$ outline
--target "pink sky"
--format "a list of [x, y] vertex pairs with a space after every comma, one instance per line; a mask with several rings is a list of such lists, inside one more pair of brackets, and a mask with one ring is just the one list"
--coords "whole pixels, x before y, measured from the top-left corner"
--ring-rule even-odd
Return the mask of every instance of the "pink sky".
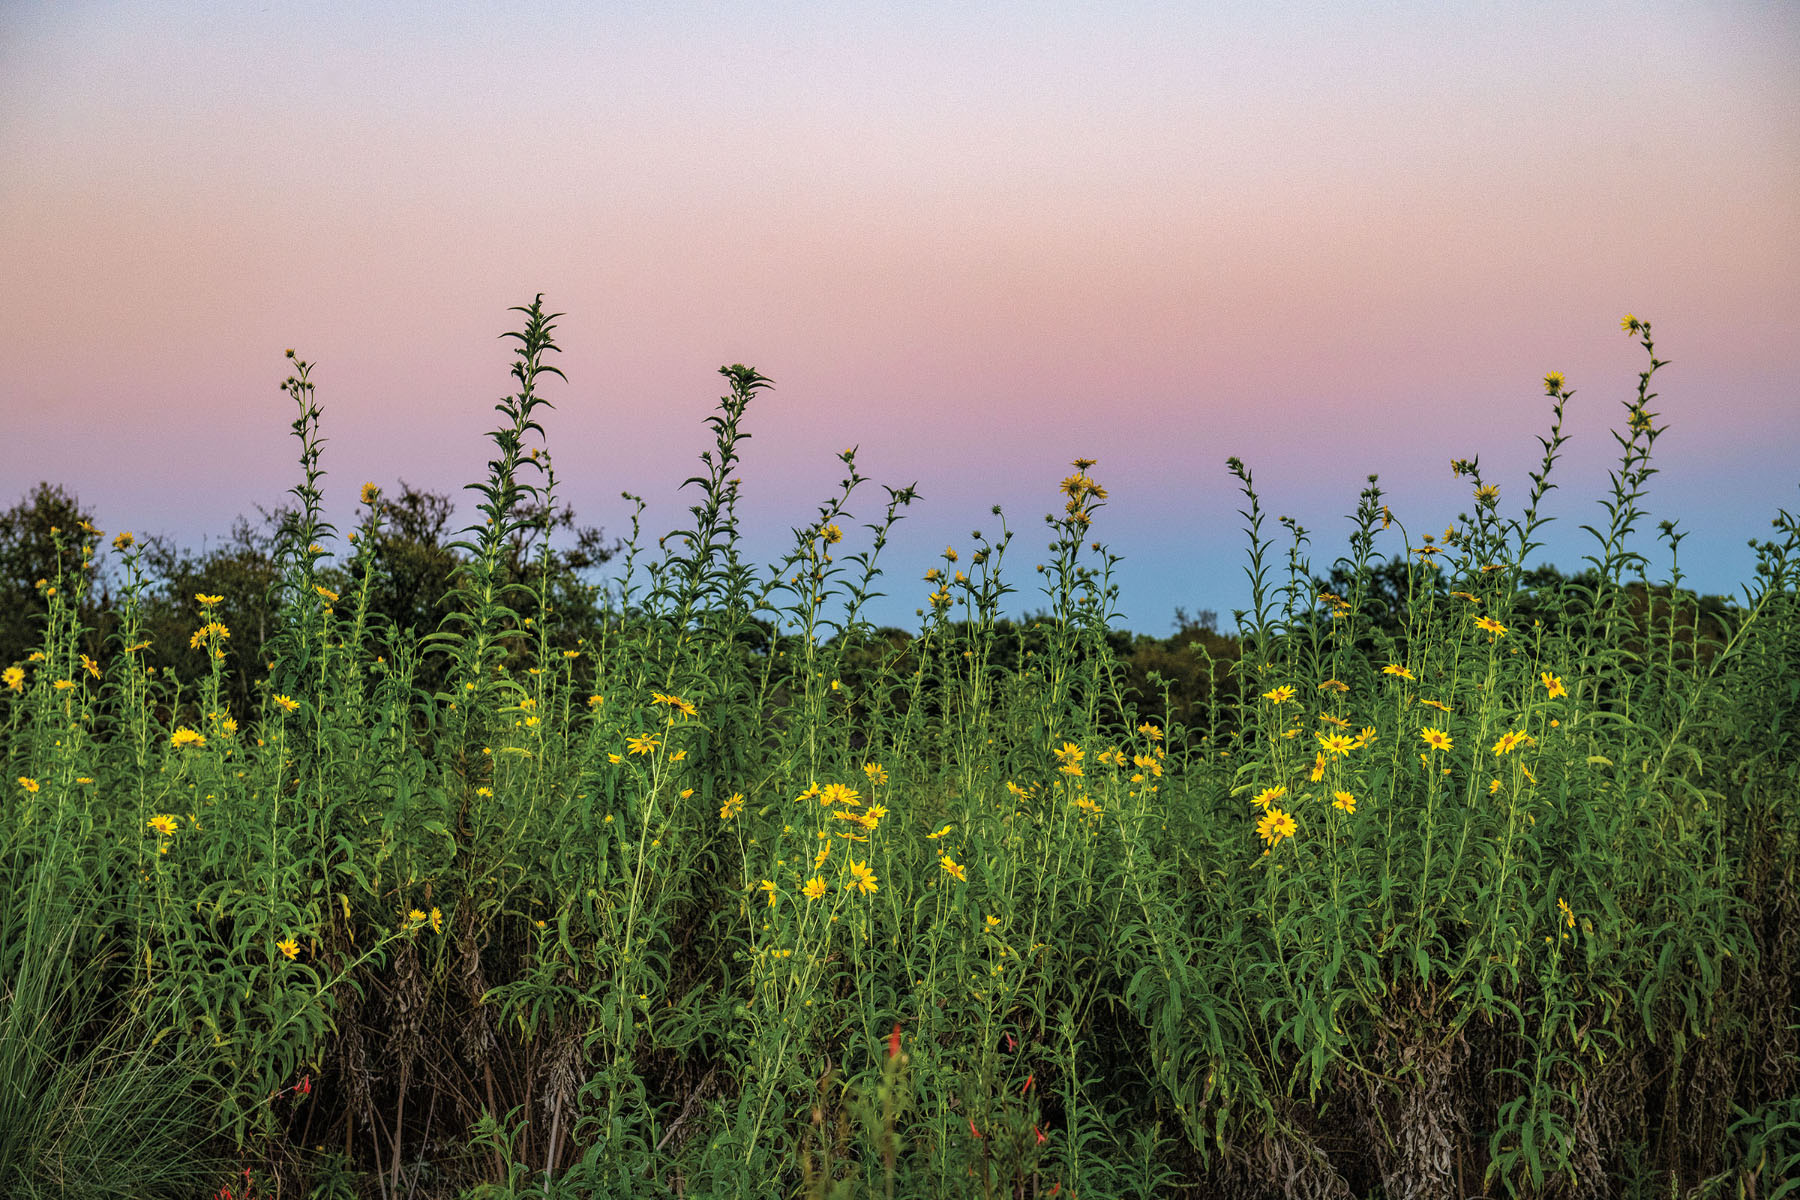
[[479, 5], [11, 3], [0, 14], [0, 504], [45, 478], [75, 490], [108, 530], [164, 531], [193, 542], [282, 497], [297, 475], [280, 382], [289, 345], [316, 362], [332, 505], [343, 516], [364, 479], [454, 491], [482, 471], [492, 403], [508, 390], [507, 309], [541, 291], [564, 318], [549, 445], [580, 516], [623, 532], [622, 489], [646, 495], [653, 534], [675, 524], [723, 363], [751, 362], [779, 385], [750, 415], [745, 508], [756, 552], [772, 557], [837, 483], [836, 450], [855, 443], [871, 485], [859, 517], [879, 515], [879, 483], [918, 483], [923, 497], [888, 550], [889, 619], [910, 621], [934, 554], [1008, 511], [1016, 584], [1027, 590], [1066, 461], [1086, 454], [1113, 497], [1097, 531], [1120, 552], [1126, 623], [1163, 632], [1176, 605], [1227, 611], [1246, 602], [1230, 454], [1253, 466], [1268, 507], [1310, 527], [1319, 574], [1337, 553], [1363, 477], [1377, 471], [1414, 534], [1441, 528], [1469, 503], [1448, 462], [1475, 453], [1515, 513], [1549, 415], [1538, 380], [1555, 368], [1577, 387], [1548, 560], [1576, 567], [1614, 452], [1608, 433], [1643, 361], [1617, 322], [1627, 309], [1654, 320], [1665, 358], [1658, 408], [1669, 425], [1647, 520], [1681, 519], [1685, 568], [1705, 590], [1734, 590], [1777, 507], [1800, 508], [1800, 381], [1793, 321], [1800, 297], [1800, 11], [1787, 4], [1298, 5], [1230, 17], [1197, 5], [538, 5], [510, 24]]

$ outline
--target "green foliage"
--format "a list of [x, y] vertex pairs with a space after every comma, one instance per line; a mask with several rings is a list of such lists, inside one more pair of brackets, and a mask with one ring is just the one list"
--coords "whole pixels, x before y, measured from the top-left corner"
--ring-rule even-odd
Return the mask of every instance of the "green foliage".
[[1344, 553], [1316, 578], [1309, 530], [1266, 518], [1249, 468], [1232, 459], [1250, 537], [1250, 604], [1231, 639], [1202, 616], [1161, 640], [1116, 630], [1115, 558], [1096, 532], [1108, 494], [1085, 459], [1062, 481], [1035, 581], [1042, 611], [1010, 619], [1012, 530], [1002, 512], [924, 572], [917, 633], [871, 627], [862, 612], [886, 580], [881, 554], [917, 489], [891, 485], [859, 525], [867, 481], [846, 449], [841, 483], [766, 568], [742, 554], [739, 469], [763, 375], [730, 366], [682, 526], [659, 540], [634, 531], [604, 592], [582, 581], [613, 549], [561, 505], [545, 437], [556, 318], [527, 304], [475, 523], [452, 539], [446, 498], [367, 485], [343, 540], [324, 518], [322, 410], [304, 359], [287, 379], [302, 474], [289, 507], [196, 558], [145, 538], [97, 574], [102, 536], [72, 498], [45, 486], [0, 521], [0, 563], [26, 617], [0, 693], [0, 890], [24, 901], [0, 912], [0, 1186], [22, 1194], [199, 1194], [222, 1187], [319, 1196], [951, 1196], [1779, 1194], [1797, 1165], [1800, 746], [1800, 526], [1784, 512], [1738, 602], [1683, 589], [1674, 524], [1661, 526], [1670, 578], [1652, 583], [1638, 539], [1657, 435], [1649, 326], [1630, 323], [1648, 355], [1588, 570], [1571, 577], [1531, 564], [1570, 392], [1550, 378], [1551, 431], [1523, 513], [1509, 518], [1471, 458], [1472, 510], [1416, 545], [1372, 478], [1357, 501]]

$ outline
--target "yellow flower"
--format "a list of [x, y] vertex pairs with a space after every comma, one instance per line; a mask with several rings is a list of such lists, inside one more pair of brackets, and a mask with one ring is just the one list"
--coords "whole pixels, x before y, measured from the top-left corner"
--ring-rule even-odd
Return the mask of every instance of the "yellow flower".
[[1053, 753], [1060, 763], [1059, 770], [1063, 773], [1075, 776], [1081, 776], [1083, 771], [1080, 765], [1085, 753], [1081, 748], [1071, 741], [1065, 741], [1061, 747], [1053, 749]]
[[860, 804], [859, 792], [842, 784], [833, 783], [825, 786], [820, 793], [820, 802], [822, 806], [830, 806], [840, 804], [847, 806], [856, 806]]
[[834, 544], [842, 540], [843, 534], [841, 528], [836, 523], [825, 525], [821, 535], [823, 540], [827, 544]]
[[190, 648], [195, 649], [201, 648], [209, 641], [215, 637], [220, 640], [224, 640], [230, 637], [229, 629], [222, 623], [215, 621], [210, 621], [192, 634], [190, 641]]
[[1566, 689], [1561, 679], [1549, 672], [1541, 672], [1541, 678], [1547, 690], [1548, 697], [1553, 699], [1567, 696]]
[[291, 713], [299, 709], [299, 704], [290, 697], [284, 694], [276, 694], [272, 701], [286, 713]]
[[1348, 814], [1354, 814], [1356, 807], [1356, 799], [1352, 793], [1345, 791], [1334, 791], [1333, 807], [1337, 808]]
[[864, 863], [858, 863], [853, 858], [849, 862], [849, 869], [852, 879], [844, 885], [846, 891], [854, 890], [866, 895], [875, 893], [878, 889], [877, 875]]
[[1282, 704], [1292, 700], [1295, 694], [1295, 688], [1290, 685], [1284, 685], [1262, 694], [1263, 698], [1276, 705]]
[[406, 921], [408, 925], [420, 925], [428, 922], [428, 915], [422, 910], [413, 907], [406, 915]]
[[379, 488], [373, 481], [362, 484], [360, 495], [361, 504], [373, 506], [379, 495]]
[[889, 781], [889, 774], [880, 763], [871, 762], [865, 764], [862, 768], [872, 787], [886, 785]]
[[1448, 705], [1436, 700], [1422, 698], [1419, 702], [1424, 705], [1432, 707], [1447, 714], [1451, 713], [1452, 709]]
[[276, 947], [284, 956], [291, 960], [296, 959], [300, 948], [298, 943], [292, 936], [276, 942]]
[[1621, 330], [1628, 333], [1636, 333], [1644, 324], [1635, 315], [1628, 313], [1621, 320]]
[[443, 924], [443, 915], [440, 908], [435, 906], [430, 910], [429, 917], [434, 933], [442, 934]]
[[1365, 747], [1374, 743], [1378, 736], [1377, 731], [1372, 727], [1364, 727], [1359, 730], [1356, 739], [1357, 748]]
[[828, 893], [828, 886], [822, 878], [816, 875], [806, 881], [802, 888], [803, 895], [810, 901], [815, 901], [823, 898]]
[[1333, 733], [1329, 735], [1321, 734], [1315, 735], [1324, 751], [1335, 756], [1347, 756], [1356, 746], [1355, 740], [1346, 735]]
[[1493, 779], [1490, 784], [1489, 791], [1490, 796], [1495, 794], [1501, 789], [1501, 781], [1498, 779]]
[[339, 601], [339, 594], [321, 585], [315, 585], [315, 592], [328, 603], [335, 604]]
[[73, 689], [76, 686], [72, 680], [64, 679], [60, 679], [55, 681], [52, 685], [54, 689], [61, 691]]
[[1310, 772], [1310, 780], [1317, 783], [1322, 779], [1326, 766], [1326, 755], [1322, 751], [1316, 754], [1314, 763]]
[[1153, 741], [1161, 741], [1164, 735], [1162, 729], [1150, 722], [1145, 722], [1136, 727], [1138, 732]]
[[10, 666], [0, 673], [0, 678], [8, 689], [17, 692], [23, 692], [24, 672], [20, 666]]
[[719, 810], [720, 820], [728, 820], [734, 818], [742, 812], [744, 805], [744, 798], [742, 792], [737, 792], [727, 799]]
[[1504, 636], [1507, 632], [1507, 628], [1495, 619], [1483, 616], [1475, 619], [1475, 624], [1480, 628], [1496, 637]]
[[95, 678], [101, 678], [101, 670], [97, 663], [85, 654], [80, 654], [79, 657], [84, 668]]
[[658, 740], [647, 734], [627, 736], [627, 744], [628, 752], [635, 755], [647, 755], [654, 751], [660, 744]]
[[1382, 674], [1397, 676], [1410, 681], [1415, 680], [1412, 672], [1406, 667], [1396, 664], [1388, 664], [1383, 669]]
[[1296, 836], [1297, 825], [1292, 816], [1280, 808], [1272, 808], [1257, 821], [1256, 833], [1268, 844], [1270, 850], [1284, 838]]
[[985, 924], [987, 928], [991, 930], [997, 928], [1001, 923], [1001, 919], [994, 915], [988, 915], [985, 919]]
[[935, 832], [928, 834], [928, 840], [935, 840], [940, 839], [947, 835], [952, 830], [953, 825], [947, 824]]
[[1492, 506], [1498, 502], [1499, 490], [1496, 485], [1484, 485], [1475, 489], [1474, 497], [1478, 504]]
[[1347, 693], [1350, 690], [1348, 685], [1334, 678], [1323, 681], [1318, 686], [1318, 690], [1331, 690], [1339, 694]]
[[206, 746], [206, 739], [204, 735], [195, 730], [184, 727], [179, 727], [174, 732], [171, 738], [171, 745], [175, 748], [180, 749], [189, 747], [200, 748]]
[[1271, 803], [1287, 795], [1287, 787], [1278, 785], [1266, 788], [1256, 794], [1252, 800], [1252, 804], [1267, 813]]
[[1544, 386], [1548, 395], [1556, 395], [1562, 391], [1565, 386], [1565, 376], [1560, 372], [1549, 372], [1544, 378]]
[[[831, 852], [831, 843], [827, 838], [815, 855], [813, 861], [813, 868], [815, 872], [822, 868], [825, 862], [829, 859]], [[825, 834], [821, 832], [819, 836], [824, 839]]]
[[195, 598], [197, 602], [204, 606], [220, 604], [223, 599], [223, 595], [210, 595], [203, 593], [196, 593]]
[[592, 709], [600, 707], [604, 702], [604, 698], [597, 694], [588, 696], [586, 703], [588, 707]]
[[939, 860], [940, 866], [945, 873], [962, 882], [967, 882], [966, 869], [954, 861], [952, 857], [946, 854], [941, 856]]
[[135, 542], [135, 536], [130, 531], [123, 531], [114, 538], [112, 543], [116, 551], [123, 552], [129, 549]]
[[1557, 904], [1565, 925], [1572, 930], [1575, 926], [1576, 922], [1572, 909], [1564, 899], [1559, 897]]
[[1504, 755], [1525, 741], [1527, 735], [1522, 731], [1509, 731], [1494, 744], [1492, 751], [1495, 755]]
[[19, 776], [17, 782], [29, 793], [38, 793], [40, 785], [37, 780], [24, 776]]
[[777, 905], [778, 893], [777, 885], [772, 880], [762, 879], [758, 886], [766, 894], [768, 906], [773, 909]]
[[1443, 731], [1433, 728], [1427, 727], [1421, 729], [1421, 736], [1433, 749], [1449, 751], [1453, 746], [1453, 742], [1450, 736]]
[[177, 820], [174, 816], [167, 814], [157, 814], [146, 822], [147, 827], [156, 831], [160, 836], [169, 837], [176, 833], [179, 827]]
[[485, 786], [481, 786], [476, 789], [476, 796], [484, 798], [492, 798], [494, 794], [492, 788]]

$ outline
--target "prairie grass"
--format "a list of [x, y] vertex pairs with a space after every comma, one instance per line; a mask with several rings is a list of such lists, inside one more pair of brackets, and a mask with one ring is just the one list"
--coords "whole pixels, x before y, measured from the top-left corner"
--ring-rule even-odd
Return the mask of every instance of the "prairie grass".
[[[1233, 458], [1250, 548], [1239, 654], [1186, 723], [1134, 701], [1112, 649], [1116, 560], [1099, 536], [1108, 491], [1087, 459], [1061, 482], [1041, 566], [1021, 573], [1005, 516], [896, 586], [880, 555], [916, 490], [891, 486], [871, 504], [854, 456], [779, 563], [755, 565], [740, 552], [737, 469], [760, 374], [730, 366], [682, 529], [629, 542], [618, 574], [580, 615], [553, 582], [547, 526], [535, 562], [508, 553], [556, 508], [546, 430], [555, 320], [538, 299], [521, 309], [513, 374], [442, 626], [415, 636], [370, 616], [381, 510], [372, 484], [343, 536], [324, 519], [322, 409], [304, 359], [285, 381], [302, 468], [276, 549], [275, 620], [250, 680], [230, 679], [222, 596], [195, 595], [188, 680], [148, 665], [141, 548], [118, 538], [105, 646], [92, 655], [84, 567], [105, 549], [92, 526], [56, 531], [67, 573], [47, 580], [43, 637], [1, 690], [0, 1192], [50, 1196], [1152, 1196], [1782, 1195], [1800, 1175], [1799, 919], [1796, 878], [1800, 524], [1782, 511], [1737, 602], [1706, 614], [1681, 580], [1676, 526], [1659, 529], [1667, 581], [1652, 584], [1641, 531], [1659, 424], [1650, 324], [1626, 319], [1646, 355], [1584, 575], [1539, 587], [1529, 573], [1572, 392], [1552, 374], [1542, 461], [1515, 516], [1470, 459], [1471, 508], [1441, 533], [1415, 538], [1372, 478], [1359, 499], [1332, 592], [1313, 579], [1308, 530], [1268, 520], [1249, 468]], [[883, 635], [863, 615], [881, 586], [919, 593], [918, 632]], [[1020, 573], [1042, 595], [1037, 617], [1005, 619]], [[1406, 586], [1393, 605], [1371, 583], [1384, 568]]]

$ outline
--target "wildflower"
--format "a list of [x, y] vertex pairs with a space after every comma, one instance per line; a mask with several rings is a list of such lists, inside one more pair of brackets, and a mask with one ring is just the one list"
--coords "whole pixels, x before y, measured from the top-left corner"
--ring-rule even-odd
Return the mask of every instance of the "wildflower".
[[1489, 791], [1490, 796], [1497, 794], [1501, 787], [1501, 781], [1498, 779], [1493, 779], [1490, 784]]
[[896, 1019], [888, 1043], [888, 1058], [892, 1059], [899, 1055], [901, 1048], [901, 1037], [902, 1027], [900, 1022]]
[[428, 915], [422, 910], [413, 907], [406, 915], [406, 924], [413, 926], [424, 925], [428, 920]]
[[130, 531], [123, 531], [114, 537], [112, 544], [116, 551], [123, 552], [135, 544], [135, 536]]
[[1451, 713], [1452, 709], [1448, 705], [1436, 700], [1421, 698], [1420, 703], [1434, 708], [1447, 714]]
[[947, 561], [953, 563], [958, 560], [957, 553], [952, 546], [947, 546], [944, 555]]
[[636, 755], [648, 755], [661, 744], [658, 740], [647, 734], [633, 735], [627, 737], [627, 748], [629, 753]]
[[29, 793], [38, 793], [40, 785], [37, 780], [23, 776], [19, 776], [16, 782]]
[[291, 936], [277, 942], [276, 947], [284, 956], [291, 960], [296, 959], [300, 949], [297, 941]]
[[1565, 386], [1565, 376], [1560, 372], [1549, 372], [1544, 378], [1544, 384], [1547, 394], [1554, 396], [1562, 392]]
[[678, 709], [684, 716], [691, 717], [697, 715], [697, 707], [691, 702], [677, 696], [653, 693], [653, 701]]
[[742, 812], [744, 805], [744, 795], [740, 792], [735, 792], [720, 807], [719, 814], [720, 820], [728, 820], [737, 816]]
[[940, 866], [945, 873], [962, 882], [967, 882], [966, 869], [954, 861], [952, 857], [947, 854], [939, 857]]
[[889, 774], [880, 763], [865, 763], [862, 768], [872, 787], [887, 785], [889, 779]]
[[828, 892], [828, 886], [822, 878], [816, 875], [806, 881], [802, 888], [802, 894], [810, 901], [815, 901], [823, 898]]
[[1162, 729], [1150, 722], [1144, 722], [1137, 727], [1137, 731], [1152, 741], [1161, 741], [1164, 735]]
[[1621, 330], [1628, 333], [1638, 332], [1645, 325], [1635, 315], [1628, 313], [1621, 320]]
[[329, 604], [336, 604], [339, 600], [339, 594], [321, 585], [315, 585], [315, 592]]
[[14, 665], [8, 667], [0, 674], [0, 678], [8, 689], [17, 692], [23, 692], [24, 672], [21, 667]]
[[1557, 904], [1564, 923], [1569, 929], [1574, 929], [1576, 922], [1572, 909], [1564, 899], [1559, 897]]
[[1481, 629], [1497, 638], [1506, 635], [1507, 628], [1495, 619], [1483, 616], [1475, 619], [1475, 624]]
[[1325, 752], [1337, 756], [1347, 756], [1351, 750], [1357, 745], [1351, 737], [1341, 734], [1334, 733], [1329, 735], [1321, 734], [1314, 734]]
[[1288, 789], [1284, 786], [1277, 785], [1263, 789], [1253, 797], [1252, 802], [1256, 807], [1266, 812], [1274, 801], [1286, 796]]
[[1065, 741], [1061, 747], [1052, 750], [1060, 764], [1059, 771], [1074, 776], [1083, 776], [1081, 761], [1085, 752], [1073, 742]]
[[440, 908], [433, 906], [429, 913], [429, 920], [434, 933], [442, 934], [443, 925], [443, 915]]
[[997, 928], [1001, 923], [1001, 918], [991, 914], [985, 917], [985, 925], [990, 930]]
[[887, 815], [888, 811], [884, 806], [876, 804], [871, 806], [858, 818], [866, 830], [873, 831], [878, 827], [880, 821]]
[[215, 638], [220, 641], [230, 638], [230, 630], [223, 624], [216, 621], [211, 621], [194, 632], [190, 639], [190, 649], [200, 649]]
[[953, 826], [946, 823], [943, 827], [936, 831], [927, 835], [928, 840], [935, 840], [940, 839], [947, 835], [952, 830]]
[[97, 678], [101, 678], [101, 670], [97, 663], [85, 654], [80, 654], [79, 657], [84, 668], [89, 672], [92, 677]]
[[1363, 727], [1359, 731], [1355, 740], [1356, 748], [1361, 748], [1373, 744], [1378, 738], [1377, 731], [1372, 727]]
[[772, 908], [776, 907], [778, 898], [778, 887], [772, 880], [764, 879], [759, 882], [758, 887], [766, 894], [768, 907]]
[[1283, 685], [1263, 694], [1262, 697], [1275, 705], [1280, 705], [1293, 699], [1296, 689], [1290, 685]]
[[[813, 861], [813, 869], [817, 871], [822, 868], [825, 862], [829, 859], [831, 852], [831, 842], [827, 839], [815, 855]], [[820, 837], [825, 838], [825, 834], [821, 830]]]
[[1347, 814], [1354, 814], [1356, 807], [1356, 799], [1352, 793], [1340, 790], [1333, 793], [1333, 807], [1341, 810]]
[[1454, 597], [1463, 599], [1472, 604], [1478, 604], [1482, 603], [1481, 598], [1465, 591], [1453, 591], [1448, 594]]
[[54, 682], [52, 686], [59, 691], [64, 691], [72, 689], [76, 686], [73, 681], [68, 679], [59, 679]]
[[1452, 738], [1445, 732], [1434, 728], [1426, 727], [1421, 729], [1421, 737], [1435, 750], [1442, 750], [1447, 751], [1453, 748]]
[[842, 540], [843, 533], [839, 525], [832, 523], [825, 526], [821, 534], [823, 540], [827, 545], [834, 544]]
[[859, 792], [843, 784], [833, 783], [825, 786], [819, 794], [821, 806], [843, 805], [847, 807], [854, 807], [860, 804]]
[[222, 602], [224, 596], [220, 595], [210, 595], [203, 593], [196, 593], [195, 600], [203, 606], [215, 605]]
[[206, 745], [206, 737], [197, 731], [184, 727], [178, 727], [171, 737], [171, 744], [174, 748], [181, 749], [189, 747], [202, 748]]
[[1282, 838], [1293, 837], [1297, 832], [1297, 825], [1291, 815], [1278, 808], [1271, 808], [1259, 820], [1256, 827], [1256, 832], [1268, 845], [1271, 850]]
[[599, 695], [590, 695], [587, 699], [586, 704], [591, 709], [595, 709], [601, 706], [604, 702], [604, 698]]
[[870, 869], [866, 862], [860, 863], [851, 858], [849, 862], [849, 869], [852, 879], [844, 885], [846, 891], [854, 890], [866, 895], [875, 893], [878, 889], [877, 875]]
[[146, 823], [147, 827], [153, 829], [160, 835], [164, 837], [172, 836], [179, 828], [176, 818], [168, 814], [159, 814], [149, 819]]
[[1499, 488], [1495, 485], [1483, 485], [1475, 489], [1474, 496], [1477, 503], [1481, 505], [1490, 506], [1497, 504], [1499, 496]]
[[1382, 669], [1382, 674], [1397, 676], [1412, 682], [1415, 677], [1409, 669], [1397, 664], [1388, 664]]
[[1310, 780], [1317, 783], [1322, 779], [1326, 765], [1325, 753], [1321, 751], [1316, 754], [1314, 763], [1310, 772]]
[[1349, 722], [1348, 721], [1327, 713], [1321, 712], [1319, 715], [1319, 720], [1327, 724], [1340, 728], [1349, 728]]
[[1318, 686], [1318, 690], [1331, 690], [1339, 694], [1347, 693], [1350, 690], [1348, 685], [1334, 678], [1323, 681]]
[[1492, 752], [1497, 756], [1508, 753], [1526, 740], [1526, 734], [1522, 731], [1508, 731], [1493, 745]]
[[1548, 697], [1553, 699], [1567, 696], [1566, 689], [1561, 679], [1549, 672], [1541, 672], [1541, 679], [1547, 690]]

